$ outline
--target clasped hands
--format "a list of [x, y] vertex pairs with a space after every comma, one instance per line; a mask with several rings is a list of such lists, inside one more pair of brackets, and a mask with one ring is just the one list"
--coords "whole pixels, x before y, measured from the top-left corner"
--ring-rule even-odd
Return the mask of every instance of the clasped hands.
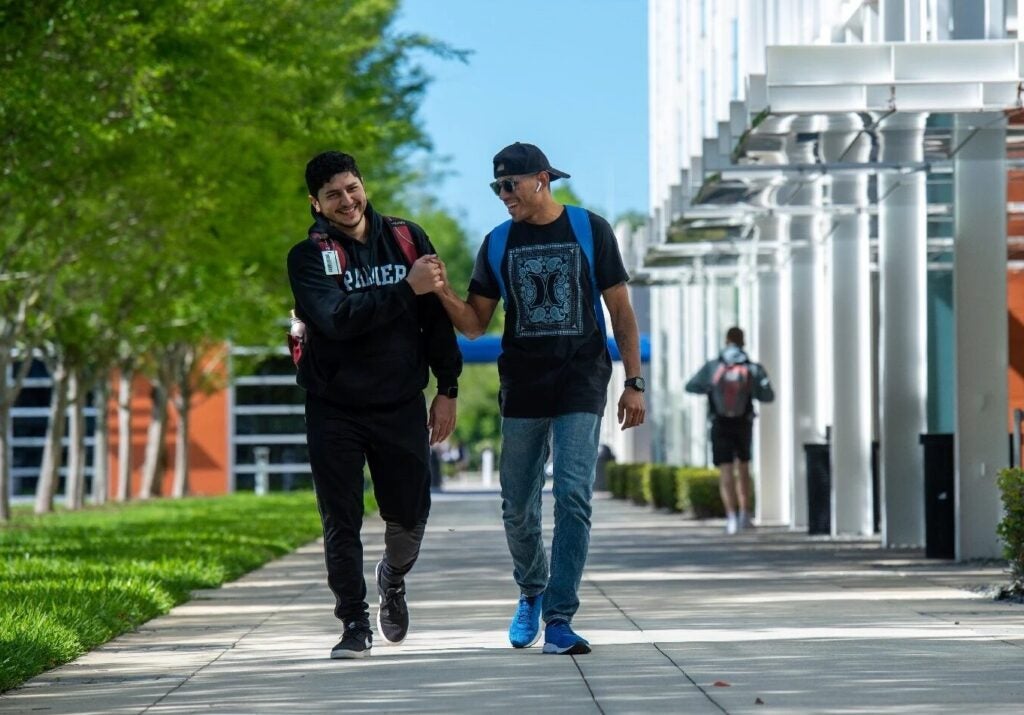
[[448, 286], [448, 281], [445, 264], [436, 254], [429, 254], [420, 257], [413, 263], [406, 278], [416, 295], [422, 295], [433, 292], [440, 293]]

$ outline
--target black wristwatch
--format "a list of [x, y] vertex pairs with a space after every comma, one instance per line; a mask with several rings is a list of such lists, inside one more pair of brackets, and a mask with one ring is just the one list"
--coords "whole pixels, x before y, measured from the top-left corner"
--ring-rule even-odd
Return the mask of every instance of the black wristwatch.
[[438, 388], [438, 394], [446, 397], [452, 399], [456, 399], [458, 395], [458, 386], [452, 386], [445, 388]]
[[641, 393], [645, 392], [646, 385], [643, 376], [635, 376], [637, 377], [632, 377], [625, 380], [624, 387], [631, 388]]

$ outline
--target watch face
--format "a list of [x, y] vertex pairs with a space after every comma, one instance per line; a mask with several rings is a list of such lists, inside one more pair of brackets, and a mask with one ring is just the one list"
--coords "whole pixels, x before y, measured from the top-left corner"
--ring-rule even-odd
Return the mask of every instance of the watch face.
[[626, 381], [626, 386], [631, 387], [641, 392], [645, 391], [645, 381], [643, 377], [638, 376], [638, 377], [631, 378]]

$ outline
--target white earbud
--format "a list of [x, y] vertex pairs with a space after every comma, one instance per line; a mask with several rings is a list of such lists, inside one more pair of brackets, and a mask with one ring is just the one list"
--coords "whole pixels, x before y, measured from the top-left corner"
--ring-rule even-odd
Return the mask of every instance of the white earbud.
[[539, 192], [540, 191], [542, 187], [542, 183], [540, 182], [538, 182], [536, 187], [535, 189], [535, 193]]

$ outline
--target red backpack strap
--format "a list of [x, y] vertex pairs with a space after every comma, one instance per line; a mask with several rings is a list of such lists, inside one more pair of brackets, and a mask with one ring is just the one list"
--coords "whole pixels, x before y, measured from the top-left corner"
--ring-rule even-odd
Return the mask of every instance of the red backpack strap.
[[319, 232], [310, 232], [309, 239], [319, 246], [321, 252], [334, 251], [337, 257], [340, 268], [340, 272], [335, 277], [341, 286], [347, 266], [347, 256], [344, 250], [337, 241], [325, 233]]
[[396, 244], [406, 258], [407, 263], [411, 266], [420, 256], [420, 252], [407, 223], [402, 219], [395, 217], [385, 216], [384, 218], [390, 229]]
[[711, 381], [713, 386], [718, 384], [724, 374], [728, 368], [728, 365], [723, 361], [719, 361]]

